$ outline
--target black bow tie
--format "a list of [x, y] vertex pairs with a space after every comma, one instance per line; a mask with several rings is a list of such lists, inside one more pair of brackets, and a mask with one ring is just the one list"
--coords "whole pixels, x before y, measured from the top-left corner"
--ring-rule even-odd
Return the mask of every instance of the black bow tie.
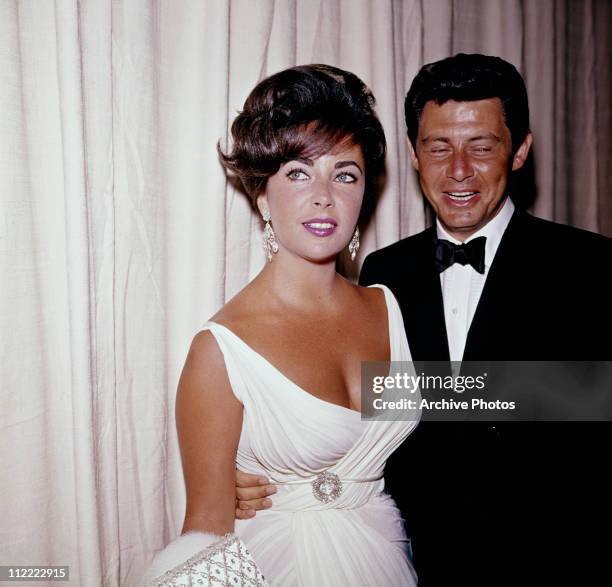
[[434, 262], [439, 274], [455, 263], [459, 263], [462, 265], [470, 264], [478, 273], [484, 274], [485, 264], [485, 249], [486, 237], [478, 237], [468, 242], [458, 245], [443, 239], [435, 239], [434, 244]]

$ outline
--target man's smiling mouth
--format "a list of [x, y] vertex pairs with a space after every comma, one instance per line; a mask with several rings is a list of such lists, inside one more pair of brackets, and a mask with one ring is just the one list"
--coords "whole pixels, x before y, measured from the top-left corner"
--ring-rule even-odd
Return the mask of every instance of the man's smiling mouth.
[[474, 191], [448, 191], [444, 192], [451, 200], [459, 202], [466, 202], [479, 193], [480, 192]]

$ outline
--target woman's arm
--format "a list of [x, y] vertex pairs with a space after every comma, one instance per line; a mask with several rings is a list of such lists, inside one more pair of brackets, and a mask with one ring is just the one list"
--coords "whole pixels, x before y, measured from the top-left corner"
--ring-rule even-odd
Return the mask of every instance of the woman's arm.
[[[236, 560], [236, 555], [243, 560], [252, 560], [241, 542], [223, 540], [224, 534], [233, 532], [235, 505], [235, 459], [242, 423], [243, 406], [234, 395], [229, 382], [222, 354], [212, 334], [204, 330], [194, 337], [180, 378], [176, 400], [176, 420], [186, 489], [187, 505], [182, 534], [157, 555], [150, 564], [141, 582], [146, 585], [172, 585], [187, 581], [207, 581], [210, 569], [209, 563], [216, 555], [210, 549], [219, 549], [234, 556], [228, 558], [222, 555], [222, 560]], [[240, 569], [225, 568], [225, 580], [240, 577]], [[253, 577], [263, 580], [254, 562]], [[219, 560], [215, 572], [219, 578]]]
[[179, 382], [176, 401], [176, 421], [186, 488], [187, 507], [182, 533], [190, 531], [210, 532], [221, 536], [233, 531], [235, 507], [235, 458], [241, 430], [243, 407], [234, 394], [231, 388], [222, 354], [211, 331], [203, 331], [194, 336]]

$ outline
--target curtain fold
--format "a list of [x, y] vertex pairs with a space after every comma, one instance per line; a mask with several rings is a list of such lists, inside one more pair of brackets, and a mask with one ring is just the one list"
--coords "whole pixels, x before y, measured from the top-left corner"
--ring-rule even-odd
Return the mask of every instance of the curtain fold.
[[243, 192], [218, 164], [216, 145], [228, 148], [229, 125], [252, 87], [265, 76], [295, 64], [324, 62], [354, 71], [373, 89], [388, 141], [388, 162], [376, 213], [363, 232], [362, 247], [356, 264], [343, 260], [346, 273], [354, 278], [366, 253], [423, 229], [430, 220], [407, 156], [402, 100], [420, 65], [460, 51], [497, 54], [513, 62], [525, 75], [531, 104], [537, 196], [533, 209], [537, 215], [612, 235], [610, 168], [611, 7], [605, 0], [376, 0], [182, 0], [55, 0], [0, 0], [0, 281], [0, 564], [70, 564], [70, 585], [133, 585], [154, 553], [181, 531], [185, 498], [174, 421], [174, 393], [190, 340], [205, 320], [258, 273], [264, 262], [260, 223]]

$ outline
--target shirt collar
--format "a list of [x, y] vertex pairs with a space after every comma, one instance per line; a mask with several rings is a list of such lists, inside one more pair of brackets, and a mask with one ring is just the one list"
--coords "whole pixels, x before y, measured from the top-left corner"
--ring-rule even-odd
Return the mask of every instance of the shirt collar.
[[[485, 249], [485, 265], [487, 270], [492, 262], [503, 235], [507, 227], [514, 212], [515, 207], [511, 199], [507, 197], [499, 212], [486, 224], [480, 229], [469, 237], [464, 242], [466, 243], [478, 237], [483, 236], [487, 238]], [[436, 226], [438, 238], [447, 240], [455, 244], [462, 244], [460, 241], [448, 234], [438, 219], [436, 219]]]

